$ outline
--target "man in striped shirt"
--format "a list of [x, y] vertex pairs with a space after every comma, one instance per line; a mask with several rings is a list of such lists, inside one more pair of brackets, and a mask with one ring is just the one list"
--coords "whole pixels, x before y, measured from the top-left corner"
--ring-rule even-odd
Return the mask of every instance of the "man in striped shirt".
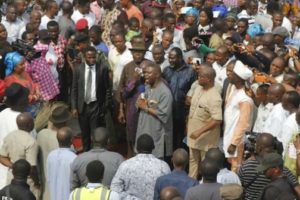
[[[244, 188], [244, 194], [245, 200], [255, 200], [259, 198], [263, 190], [271, 181], [271, 180], [267, 178], [264, 174], [258, 173], [256, 169], [260, 163], [264, 154], [276, 151], [274, 148], [275, 146], [275, 141], [273, 136], [264, 132], [257, 137], [256, 146], [256, 156], [246, 161], [240, 168], [238, 175]], [[295, 176], [285, 167], [283, 167], [283, 175], [286, 176], [289, 181], [296, 191], [300, 187], [298, 182]]]

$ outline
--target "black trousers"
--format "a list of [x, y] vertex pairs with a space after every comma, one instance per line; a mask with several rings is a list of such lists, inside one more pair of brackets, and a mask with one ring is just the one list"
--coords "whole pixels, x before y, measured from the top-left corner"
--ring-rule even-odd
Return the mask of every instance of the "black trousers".
[[83, 150], [88, 152], [91, 148], [91, 135], [96, 128], [99, 127], [105, 127], [105, 120], [104, 113], [100, 113], [100, 109], [97, 101], [96, 101], [89, 104], [84, 104], [83, 111], [79, 115], [79, 124], [81, 129], [81, 133], [83, 146]]

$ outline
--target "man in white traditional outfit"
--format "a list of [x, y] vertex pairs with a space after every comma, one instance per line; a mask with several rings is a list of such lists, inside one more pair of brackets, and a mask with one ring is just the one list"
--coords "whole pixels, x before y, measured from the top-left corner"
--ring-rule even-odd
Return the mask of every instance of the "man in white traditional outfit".
[[229, 65], [234, 65], [233, 70], [227, 70], [227, 77], [231, 84], [228, 86], [225, 98], [224, 127], [223, 147], [225, 155], [228, 160], [231, 164], [231, 170], [236, 171], [241, 164], [243, 156], [244, 140], [245, 132], [251, 128], [251, 124], [253, 104], [253, 100], [246, 94], [245, 87], [245, 82], [251, 78], [253, 74], [251, 70], [241, 62], [238, 60], [229, 63]]

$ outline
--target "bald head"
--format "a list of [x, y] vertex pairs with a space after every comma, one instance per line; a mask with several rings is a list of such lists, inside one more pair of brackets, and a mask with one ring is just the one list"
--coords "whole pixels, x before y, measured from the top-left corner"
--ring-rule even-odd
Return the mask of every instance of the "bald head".
[[19, 129], [27, 132], [31, 132], [33, 130], [34, 126], [34, 122], [32, 116], [28, 113], [22, 113], [18, 115], [16, 121], [17, 125]]
[[277, 103], [281, 102], [282, 96], [284, 95], [285, 91], [285, 89], [283, 85], [278, 83], [274, 84], [273, 84], [269, 87], [268, 92], [268, 100], [270, 103], [277, 104]]
[[180, 195], [178, 191], [175, 187], [171, 187], [172, 186], [168, 187], [165, 187], [160, 193], [160, 199], [163, 200], [172, 200], [177, 197], [180, 197]]
[[41, 17], [41, 13], [39, 11], [33, 10], [30, 14], [30, 19], [34, 17]]
[[178, 167], [182, 169], [185, 169], [186, 165], [187, 165], [189, 160], [188, 153], [182, 148], [178, 148], [180, 149], [176, 149], [173, 153], [172, 160], [174, 167], [174, 168]]
[[73, 133], [71, 128], [67, 127], [64, 127], [60, 128], [57, 132], [57, 139], [60, 147], [65, 147], [69, 148], [71, 146], [72, 142]]
[[109, 136], [108, 130], [106, 128], [102, 127], [99, 127], [95, 129], [92, 136], [93, 146], [94, 147], [106, 147], [106, 146], [108, 142]]
[[143, 60], [140, 65], [141, 68], [143, 69], [149, 65], [155, 64], [155, 63], [149, 60]]
[[205, 153], [205, 158], [208, 159], [212, 160], [218, 163], [221, 169], [222, 168], [223, 168], [225, 160], [225, 156], [223, 152], [219, 151], [221, 150], [217, 148], [211, 148], [211, 150], [210, 148], [206, 154]]
[[257, 136], [256, 145], [256, 153], [260, 154], [261, 156], [264, 153], [274, 152], [275, 142], [274, 138], [271, 134], [267, 133], [262, 133]]
[[200, 73], [204, 76], [208, 78], [211, 81], [209, 82], [214, 82], [214, 80], [216, 76], [215, 70], [211, 67], [208, 67], [211, 65], [207, 64], [208, 65], [204, 64], [201, 64], [200, 68], [199, 69], [199, 73]]
[[68, 1], [63, 1], [61, 5], [61, 8], [63, 12], [63, 14], [72, 14], [73, 12], [73, 5]]
[[225, 53], [229, 53], [229, 52], [228, 48], [224, 45], [222, 46], [221, 46], [216, 50], [219, 52], [223, 54]]

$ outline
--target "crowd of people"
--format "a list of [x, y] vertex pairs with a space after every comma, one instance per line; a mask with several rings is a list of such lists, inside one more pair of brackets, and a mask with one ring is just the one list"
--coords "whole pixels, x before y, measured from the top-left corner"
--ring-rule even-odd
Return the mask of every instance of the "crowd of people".
[[10, 200], [92, 200], [96, 199], [107, 200], [129, 199], [134, 200], [243, 200], [289, 200], [300, 199], [300, 107], [300, 16], [298, 0], [119, 0], [3, 0], [0, 6], [0, 198]]

